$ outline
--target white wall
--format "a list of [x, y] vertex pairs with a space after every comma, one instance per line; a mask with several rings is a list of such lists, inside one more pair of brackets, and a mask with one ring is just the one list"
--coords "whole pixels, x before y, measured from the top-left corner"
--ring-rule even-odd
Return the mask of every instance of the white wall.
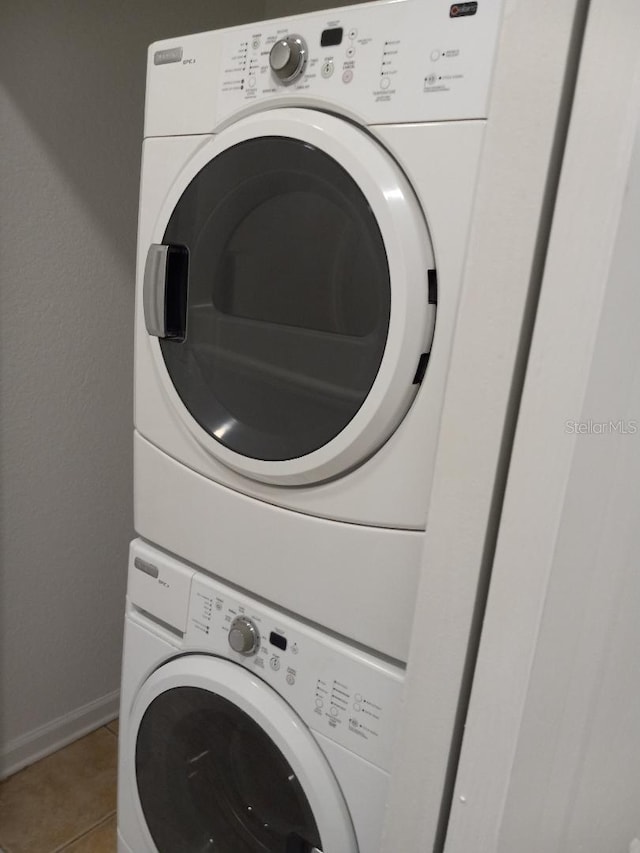
[[[383, 853], [441, 851], [477, 642], [477, 635], [493, 552], [516, 413], [536, 297], [539, 288], [567, 120], [567, 98], [572, 91], [585, 0], [527, 2], [507, 0], [503, 18], [459, 306], [443, 408], [407, 674], [404, 717], [399, 727]], [[495, 853], [491, 848], [471, 842], [466, 850]]]
[[136, 2], [88, 3], [76, 0], [53, 4], [29, 0], [4, 0], [0, 33], [0, 216], [0, 381], [0, 772], [5, 772], [116, 711], [127, 545], [132, 533], [131, 489], [133, 280], [146, 47], [154, 39], [264, 18], [264, 0], [183, 0], [179, 3]]
[[[514, 853], [627, 853], [640, 845], [640, 573], [637, 566], [640, 549], [640, 287], [640, 56], [638, 52], [640, 9], [634, 0], [623, 0], [613, 8], [608, 0], [591, 0], [571, 121], [502, 516], [483, 631], [446, 846], [447, 853]], [[603, 62], [601, 57], [615, 54], [615, 65]]]

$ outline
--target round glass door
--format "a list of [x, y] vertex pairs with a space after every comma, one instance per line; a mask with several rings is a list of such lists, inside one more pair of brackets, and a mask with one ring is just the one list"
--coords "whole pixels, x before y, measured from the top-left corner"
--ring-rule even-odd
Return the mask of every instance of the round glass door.
[[221, 152], [194, 177], [175, 206], [161, 242], [188, 249], [188, 291], [184, 335], [160, 341], [169, 378], [192, 417], [212, 438], [240, 456], [267, 461], [291, 460], [312, 453], [332, 441], [349, 423], [365, 401], [376, 378], [386, 345], [391, 303], [389, 269], [382, 234], [368, 201], [346, 170], [320, 148], [299, 139], [271, 136], [246, 140]]
[[308, 485], [340, 476], [367, 459], [389, 438], [411, 407], [425, 367], [435, 324], [435, 310], [428, 283], [436, 265], [422, 209], [401, 168], [373, 137], [345, 120], [310, 109], [275, 109], [244, 118], [207, 139], [185, 165], [163, 201], [147, 251], [141, 298], [151, 351], [165, 395], [201, 447], [230, 468], [259, 481], [282, 485]]
[[145, 712], [138, 730], [135, 759], [136, 776], [140, 801], [145, 820], [159, 853], [175, 853], [180, 850], [219, 853], [306, 853], [323, 848], [312, 810], [296, 774], [283, 754], [261, 727], [235, 704], [213, 692], [198, 687], [184, 686], [165, 691], [152, 701]]
[[200, 654], [185, 654], [168, 661], [151, 673], [138, 691], [125, 726], [129, 761], [128, 779], [147, 849], [165, 853], [194, 851], [214, 853], [359, 853], [350, 813], [330, 764], [307, 725], [277, 692], [244, 667], [221, 658]]

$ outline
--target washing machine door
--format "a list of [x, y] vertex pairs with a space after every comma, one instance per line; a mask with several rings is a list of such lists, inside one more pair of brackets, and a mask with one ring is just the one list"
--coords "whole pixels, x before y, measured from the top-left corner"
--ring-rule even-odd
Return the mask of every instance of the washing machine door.
[[144, 286], [145, 328], [158, 341], [154, 356], [166, 391], [192, 433], [214, 456], [241, 473], [258, 480], [286, 485], [320, 482], [350, 470], [374, 453], [396, 428], [411, 405], [425, 367], [435, 322], [433, 298], [434, 260], [423, 212], [399, 165], [373, 137], [351, 123], [314, 110], [281, 109], [246, 118], [211, 138], [182, 171], [163, 207], [148, 250]]
[[357, 853], [358, 849], [348, 810], [330, 767], [306, 725], [274, 690], [239, 665], [217, 658], [195, 654], [176, 658], [155, 671], [143, 685], [134, 703], [129, 728], [129, 750], [136, 760], [130, 764], [135, 775], [131, 789], [136, 792], [138, 813], [151, 851], [162, 853], [206, 853]]

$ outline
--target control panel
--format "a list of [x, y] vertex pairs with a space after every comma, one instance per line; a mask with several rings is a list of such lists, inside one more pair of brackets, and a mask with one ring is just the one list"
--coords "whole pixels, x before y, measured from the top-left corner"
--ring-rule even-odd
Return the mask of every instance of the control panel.
[[306, 43], [302, 37], [295, 35], [289, 35], [276, 41], [270, 50], [269, 59], [270, 68], [276, 78], [283, 84], [289, 84], [302, 77], [306, 66], [308, 51]]
[[320, 632], [270, 608], [255, 602], [205, 576], [195, 573], [192, 579], [183, 650], [206, 651], [231, 660], [255, 673], [274, 688], [296, 711], [310, 727], [387, 771], [390, 767], [394, 736], [399, 715], [404, 676], [403, 670]]
[[399, 0], [391, 3], [375, 3], [273, 21], [219, 32], [222, 39], [218, 91], [218, 109], [221, 118], [261, 101], [295, 95], [333, 103], [357, 115], [365, 114], [369, 122], [487, 117], [487, 98], [501, 8], [500, 2], [465, 4], [466, 14], [461, 13], [462, 6], [431, 0]]
[[135, 540], [130, 548], [127, 598], [142, 618], [151, 618], [159, 628], [169, 631], [171, 642], [177, 650], [209, 653], [236, 662], [268, 683], [292, 706], [308, 726], [385, 770], [389, 771], [404, 682], [404, 669], [363, 651], [252, 599], [201, 573], [140, 540]]

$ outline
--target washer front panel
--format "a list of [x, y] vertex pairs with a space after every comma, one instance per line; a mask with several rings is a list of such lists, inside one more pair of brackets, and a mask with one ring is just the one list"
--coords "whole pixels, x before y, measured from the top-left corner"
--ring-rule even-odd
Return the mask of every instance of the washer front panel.
[[[172, 628], [183, 636], [181, 650], [203, 651], [239, 664], [275, 689], [309, 727], [385, 770], [390, 770], [395, 733], [395, 725], [400, 709], [404, 679], [404, 670], [289, 617], [279, 611], [259, 603], [188, 567], [141, 541], [135, 541], [131, 549], [127, 592], [130, 603], [142, 612], [166, 621], [166, 598], [176, 599]], [[238, 620], [251, 623], [258, 638], [254, 653], [247, 655], [233, 651], [229, 643], [229, 629]]]
[[[228, 657], [257, 674], [287, 700], [308, 726], [386, 770], [390, 770], [395, 736], [395, 722], [399, 714], [403, 684], [402, 671], [310, 629], [304, 632], [298, 623], [271, 609], [263, 608], [236, 594], [223, 590], [201, 575], [195, 575], [192, 582], [185, 642], [187, 647], [201, 648]], [[260, 640], [257, 653], [247, 657], [231, 650], [228, 640], [229, 627], [240, 616], [249, 619], [256, 625]]]

